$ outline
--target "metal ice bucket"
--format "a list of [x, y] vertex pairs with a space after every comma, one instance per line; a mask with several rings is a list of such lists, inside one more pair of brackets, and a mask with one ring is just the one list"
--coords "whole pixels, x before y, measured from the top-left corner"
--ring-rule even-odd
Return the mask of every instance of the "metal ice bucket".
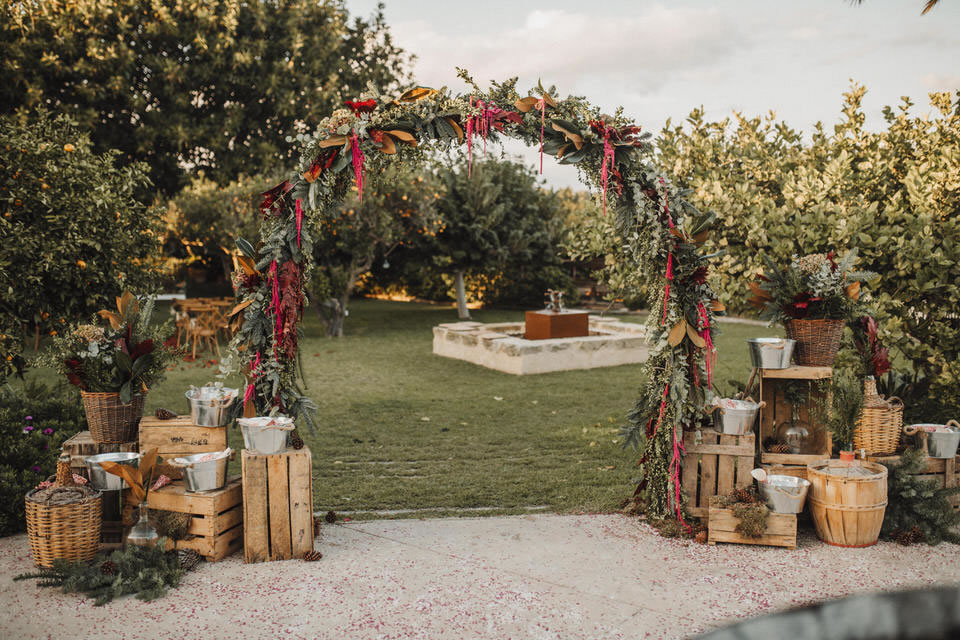
[[[227, 467], [232, 456], [224, 456], [214, 460], [200, 461], [209, 453], [203, 453], [177, 458], [175, 465], [183, 470], [186, 492], [198, 492], [211, 491], [223, 488], [227, 480]], [[187, 464], [179, 464], [180, 459]]]
[[133, 452], [116, 452], [93, 455], [85, 458], [85, 464], [88, 470], [89, 481], [92, 488], [104, 491], [118, 490], [129, 487], [121, 477], [106, 472], [99, 463], [104, 461], [130, 465], [134, 467], [138, 467], [141, 454]]
[[238, 422], [242, 432], [245, 448], [263, 454], [271, 454], [280, 453], [286, 450], [287, 439], [288, 433], [294, 429], [294, 423], [292, 418], [281, 416], [267, 417], [239, 418]]
[[779, 513], [797, 514], [802, 511], [810, 484], [808, 480], [792, 476], [780, 475], [768, 475], [765, 482], [758, 482], [759, 490], [761, 495], [772, 512]]
[[229, 409], [238, 396], [238, 390], [213, 386], [206, 386], [198, 388], [193, 388], [184, 393], [189, 403], [192, 423], [197, 426], [214, 427], [224, 426], [228, 423]]
[[916, 424], [905, 427], [903, 431], [909, 435], [913, 435], [919, 431], [925, 432], [929, 456], [933, 458], [948, 459], [956, 456], [960, 441], [960, 424], [955, 420], [951, 420], [945, 424]]
[[784, 369], [789, 367], [796, 341], [792, 339], [776, 338], [754, 338], [748, 341], [752, 366], [756, 368], [773, 369]]
[[721, 404], [715, 407], [714, 411], [719, 410], [720, 417], [717, 421], [722, 429], [722, 433], [730, 435], [744, 435], [752, 432], [759, 409], [766, 404], [762, 402], [758, 404], [750, 398], [744, 400], [722, 399]]

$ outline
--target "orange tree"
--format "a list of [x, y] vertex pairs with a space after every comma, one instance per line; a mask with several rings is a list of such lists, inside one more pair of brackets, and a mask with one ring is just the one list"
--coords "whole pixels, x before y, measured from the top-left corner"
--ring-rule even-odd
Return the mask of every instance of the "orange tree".
[[244, 321], [232, 344], [240, 353], [247, 379], [245, 413], [282, 411], [307, 421], [316, 405], [305, 395], [297, 378], [298, 326], [305, 298], [304, 288], [311, 266], [313, 228], [335, 213], [352, 184], [362, 200], [366, 175], [378, 175], [388, 163], [413, 161], [424, 146], [466, 146], [468, 163], [475, 140], [511, 136], [539, 148], [562, 164], [575, 165], [582, 179], [595, 190], [627, 249], [625, 256], [643, 277], [654, 310], [647, 325], [654, 346], [647, 364], [647, 383], [632, 412], [625, 436], [642, 450], [643, 485], [651, 515], [682, 517], [683, 497], [679, 481], [683, 430], [698, 428], [710, 388], [714, 295], [704, 278], [709, 258], [699, 249], [714, 218], [687, 204], [653, 165], [650, 138], [619, 112], [609, 117], [580, 97], [557, 98], [554, 89], [537, 88], [534, 95], [519, 95], [514, 82], [494, 83], [488, 91], [481, 88], [462, 70], [461, 75], [474, 89], [470, 96], [416, 86], [393, 100], [374, 91], [321, 121], [317, 129], [303, 138], [299, 168], [289, 178], [264, 193], [259, 246], [241, 241], [245, 276], [239, 290]]
[[20, 363], [19, 348], [24, 332], [55, 335], [71, 321], [112, 305], [117, 290], [147, 291], [155, 285], [157, 275], [153, 268], [159, 252], [160, 219], [156, 211], [143, 200], [151, 183], [142, 164], [116, 167], [116, 152], [96, 154], [86, 134], [65, 117], [52, 118], [42, 113], [32, 122], [24, 125], [9, 115], [0, 117], [0, 309], [0, 330], [4, 371], [9, 374]]

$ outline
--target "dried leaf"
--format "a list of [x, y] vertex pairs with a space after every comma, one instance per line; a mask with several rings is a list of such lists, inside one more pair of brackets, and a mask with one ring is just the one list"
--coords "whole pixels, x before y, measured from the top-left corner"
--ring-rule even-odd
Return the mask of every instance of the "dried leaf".
[[394, 142], [393, 138], [388, 135], [384, 134], [382, 138], [382, 142], [379, 150], [383, 153], [389, 155], [396, 154], [396, 146]]
[[564, 155], [573, 145], [569, 143], [559, 149], [557, 153], [557, 157], [558, 159], [562, 159]]
[[718, 300], [714, 299], [716, 300], [711, 301], [710, 306], [711, 310], [716, 313], [727, 311], [725, 305]]
[[860, 295], [861, 291], [861, 284], [859, 281], [849, 284], [845, 289], [845, 293], [848, 298], [852, 300], [859, 300]]
[[548, 93], [544, 92], [542, 96], [545, 104], [553, 108], [556, 108], [556, 103], [552, 97]]
[[126, 290], [121, 296], [116, 299], [118, 310], [121, 316], [126, 315], [127, 309], [131, 308], [134, 314], [139, 311], [139, 304], [133, 294]]
[[412, 146], [417, 146], [417, 141], [415, 137], [411, 134], [405, 131], [401, 130], [389, 130], [384, 132], [395, 138], [401, 141], [409, 144]]
[[700, 336], [693, 327], [688, 324], [686, 328], [686, 332], [688, 337], [697, 347], [702, 349], [706, 347], [706, 343], [705, 339]]
[[393, 102], [397, 103], [403, 102], [410, 103], [427, 98], [438, 93], [439, 92], [435, 89], [424, 87], [418, 87], [407, 90]]
[[517, 100], [514, 104], [517, 109], [525, 113], [530, 111], [535, 106], [538, 101], [538, 99], [534, 97], [528, 97]]
[[146, 495], [142, 485], [142, 479], [139, 470], [129, 465], [108, 461], [104, 461], [99, 463], [103, 470], [114, 475], [121, 477], [130, 487], [130, 493], [138, 499], [138, 503], [143, 501]]
[[460, 126], [452, 117], [448, 117], [446, 120], [454, 130], [456, 133], [459, 141], [462, 142], [464, 139], [464, 134], [463, 130]]
[[233, 308], [228, 317], [230, 317], [235, 315], [253, 303], [254, 299], [251, 299], [238, 304]]
[[694, 242], [698, 244], [702, 244], [708, 240], [709, 236], [709, 231], [705, 230], [694, 235], [693, 238]]
[[121, 317], [116, 313], [106, 310], [102, 310], [97, 313], [101, 317], [108, 320], [112, 328], [119, 329], [123, 326]]
[[668, 336], [668, 342], [671, 347], [676, 347], [681, 343], [687, 330], [687, 323], [686, 319], [681, 319], [671, 330]]
[[140, 472], [142, 485], [145, 487], [149, 486], [152, 482], [152, 473], [158, 458], [158, 448], [152, 448], [142, 455], [139, 464], [139, 470]]
[[564, 127], [554, 122], [552, 125], [553, 129], [564, 134], [567, 140], [568, 140], [574, 144], [579, 151], [583, 147], [583, 137], [577, 133], [570, 131]]
[[772, 298], [771, 294], [760, 287], [757, 283], [753, 282], [749, 282], [748, 285], [751, 290], [755, 295], [756, 298], [763, 300], [771, 300]]
[[246, 275], [251, 276], [257, 273], [255, 266], [255, 262], [250, 258], [244, 255], [242, 255], [237, 258], [238, 263], [244, 271]]
[[319, 142], [318, 145], [320, 148], [339, 147], [345, 144], [347, 140], [346, 136], [335, 136], [328, 139]]

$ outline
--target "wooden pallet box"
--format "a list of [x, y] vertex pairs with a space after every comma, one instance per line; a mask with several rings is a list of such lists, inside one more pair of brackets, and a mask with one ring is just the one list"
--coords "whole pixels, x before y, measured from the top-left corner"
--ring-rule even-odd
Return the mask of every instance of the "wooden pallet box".
[[735, 488], [750, 486], [753, 481], [750, 473], [754, 465], [755, 436], [751, 434], [739, 436], [722, 434], [710, 429], [703, 429], [701, 433], [701, 444], [696, 444], [695, 432], [684, 433], [684, 444], [685, 452], [681, 481], [682, 488], [687, 497], [687, 510], [692, 516], [704, 518], [708, 516], [710, 497], [727, 494]]
[[241, 476], [230, 477], [224, 488], [219, 490], [199, 493], [187, 493], [183, 482], [175, 482], [160, 489], [149, 492], [147, 504], [150, 509], [179, 512], [191, 515], [192, 520], [187, 531], [193, 538], [177, 541], [175, 546], [179, 549], [191, 549], [198, 552], [211, 562], [219, 561], [240, 549], [244, 533], [242, 487]]
[[[193, 425], [190, 416], [180, 416], [165, 421], [151, 416], [146, 416], [141, 419], [139, 430], [139, 442], [140, 452], [156, 448], [160, 457], [165, 461], [172, 458], [202, 453], [221, 451], [227, 447], [227, 427], [205, 427]], [[182, 478], [182, 474], [165, 467], [163, 473], [174, 473], [174, 479]]]
[[740, 521], [733, 513], [732, 509], [725, 508], [709, 507], [708, 534], [708, 545], [714, 545], [719, 542], [784, 547], [791, 549], [796, 549], [797, 519], [796, 514], [769, 513], [766, 532], [762, 536], [755, 538], [744, 536], [734, 530]]
[[98, 443], [94, 442], [89, 431], [81, 431], [64, 442], [61, 449], [70, 456], [70, 464], [72, 472], [89, 479], [89, 475], [84, 461], [86, 457], [103, 453], [124, 452], [138, 452], [138, 442], [118, 443]]
[[313, 550], [313, 524], [312, 459], [309, 447], [277, 454], [267, 455], [243, 449], [241, 456], [243, 483], [244, 535], [244, 556], [247, 563], [298, 558]]
[[[960, 456], [947, 459], [927, 457], [925, 465], [920, 474], [916, 474], [923, 480], [935, 480], [937, 488], [950, 488], [958, 486], [960, 482]], [[900, 462], [900, 455], [892, 456], [867, 456], [868, 460], [872, 462], [891, 464]], [[955, 511], [960, 511], [960, 494], [948, 497]]]
[[832, 376], [832, 369], [828, 367], [814, 367], [792, 366], [785, 369], [760, 369], [760, 400], [766, 404], [760, 410], [758, 433], [760, 457], [760, 463], [768, 464], [805, 466], [809, 463], [832, 457], [832, 440], [830, 432], [816, 420], [811, 406], [798, 406], [798, 418], [807, 425], [811, 437], [817, 445], [816, 452], [799, 454], [789, 453], [773, 453], [765, 451], [763, 443], [767, 438], [775, 436], [778, 429], [783, 423], [792, 420], [792, 406], [787, 400], [784, 393], [784, 384], [796, 381], [805, 382], [811, 386], [811, 404], [817, 401], [821, 394], [816, 390], [816, 384], [821, 381], [828, 381]]

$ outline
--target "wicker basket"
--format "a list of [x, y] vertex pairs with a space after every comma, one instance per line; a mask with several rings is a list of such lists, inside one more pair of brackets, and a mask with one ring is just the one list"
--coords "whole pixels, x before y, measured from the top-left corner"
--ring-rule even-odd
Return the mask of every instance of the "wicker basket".
[[856, 426], [854, 434], [854, 451], [865, 450], [868, 455], [889, 455], [895, 453], [899, 445], [902, 428], [904, 404], [897, 396], [887, 399], [875, 394], [870, 396], [865, 395], [863, 408]]
[[[36, 566], [50, 569], [56, 559], [86, 562], [93, 560], [98, 552], [101, 529], [102, 498], [99, 491], [78, 502], [66, 504], [48, 504], [32, 501], [36, 489], [27, 494], [25, 500], [27, 529], [30, 547]], [[69, 456], [64, 456], [58, 463], [58, 472], [55, 486], [62, 487], [74, 485], [69, 465]]]
[[91, 437], [95, 443], [125, 443], [137, 440], [137, 427], [142, 416], [145, 399], [145, 394], [135, 394], [129, 404], [124, 404], [120, 401], [118, 392], [104, 393], [93, 393], [81, 391], [82, 398]]
[[832, 366], [837, 353], [839, 349], [845, 323], [843, 319], [794, 319], [785, 322], [786, 337], [797, 341], [794, 356], [797, 364], [803, 366]]

